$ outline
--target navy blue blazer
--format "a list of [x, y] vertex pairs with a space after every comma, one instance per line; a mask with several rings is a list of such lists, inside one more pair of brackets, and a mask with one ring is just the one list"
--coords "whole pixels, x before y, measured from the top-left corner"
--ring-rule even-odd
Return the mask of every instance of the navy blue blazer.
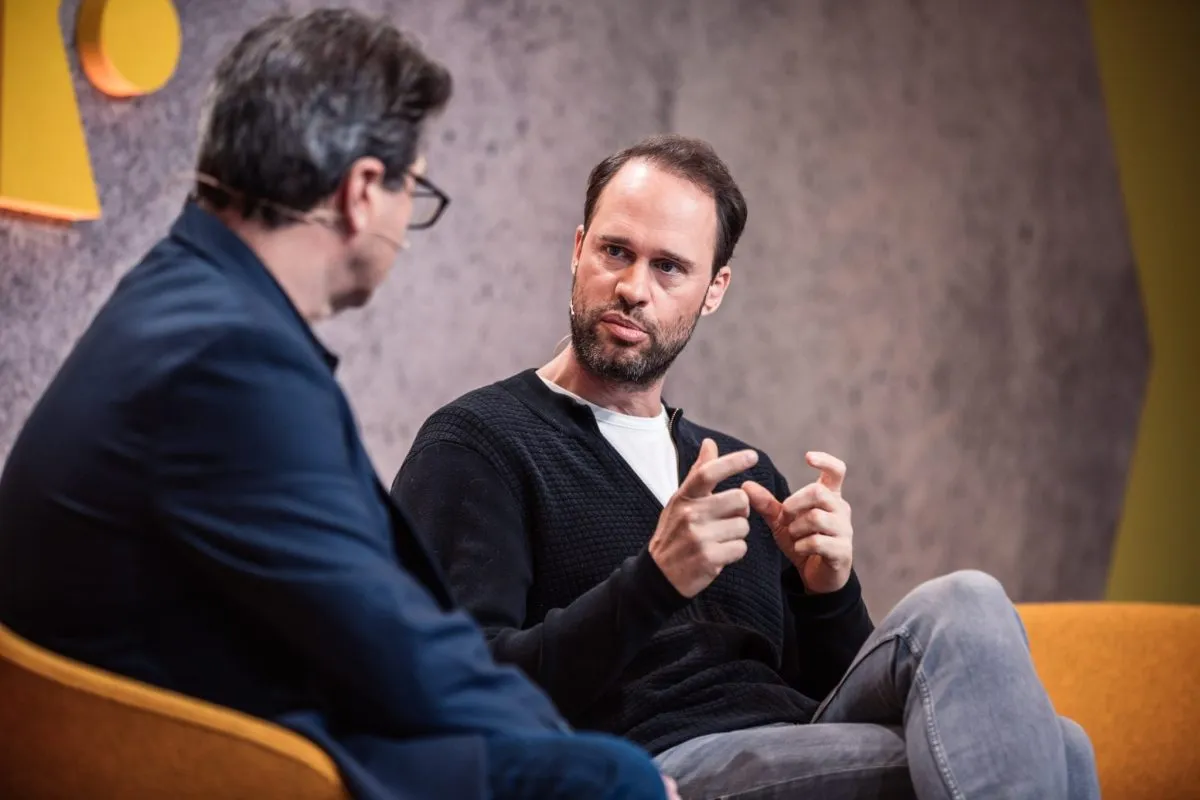
[[24, 425], [0, 477], [0, 621], [31, 641], [80, 661], [281, 723], [314, 740], [331, 754], [358, 798], [485, 796], [485, 736], [567, 730], [546, 696], [514, 668], [497, 666], [473, 620], [454, 605], [438, 568], [407, 519], [380, 484], [333, 371], [336, 364], [252, 250], [217, 218], [188, 203], [167, 237], [124, 277], [67, 359]]

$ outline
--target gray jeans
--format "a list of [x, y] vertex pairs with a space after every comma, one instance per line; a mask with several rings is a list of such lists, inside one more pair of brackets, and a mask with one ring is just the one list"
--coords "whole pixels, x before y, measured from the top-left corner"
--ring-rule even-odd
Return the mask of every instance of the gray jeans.
[[1022, 623], [998, 580], [978, 571], [962, 571], [923, 583], [900, 602], [871, 635], [840, 682], [807, 725], [780, 724], [695, 738], [666, 751], [655, 759], [663, 771], [676, 779], [685, 800], [713, 798], [818, 798], [834, 800], [845, 798], [1035, 798], [1039, 800], [1099, 798], [1099, 789], [1092, 747], [1082, 727], [1057, 715], [1033, 667]]

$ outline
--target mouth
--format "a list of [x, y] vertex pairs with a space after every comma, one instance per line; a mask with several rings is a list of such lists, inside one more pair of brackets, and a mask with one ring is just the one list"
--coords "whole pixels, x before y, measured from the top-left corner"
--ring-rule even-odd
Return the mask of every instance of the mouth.
[[600, 320], [614, 336], [627, 342], [634, 343], [642, 341], [648, 337], [647, 331], [622, 315], [614, 313], [603, 314]]

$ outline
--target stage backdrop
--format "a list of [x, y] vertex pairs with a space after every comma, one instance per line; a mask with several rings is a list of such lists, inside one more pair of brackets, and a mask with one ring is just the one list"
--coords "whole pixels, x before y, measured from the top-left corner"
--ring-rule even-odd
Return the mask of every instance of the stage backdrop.
[[[413, 236], [413, 247], [372, 306], [319, 329], [344, 359], [341, 372], [382, 479], [389, 483], [424, 417], [462, 392], [546, 360], [566, 328], [569, 254], [589, 168], [607, 153], [655, 131], [679, 131], [708, 138], [727, 160], [750, 202], [749, 226], [736, 256], [732, 289], [719, 315], [705, 320], [670, 378], [667, 398], [695, 418], [765, 447], [797, 488], [813, 477], [802, 461], [805, 449], [831, 450], [851, 465], [846, 492], [855, 509], [857, 566], [876, 617], [919, 581], [951, 569], [982, 568], [999, 576], [1016, 600], [1102, 596], [1149, 362], [1147, 339], [1084, 4], [1076, 0], [961, 4], [952, 0], [561, 2], [358, 2], [413, 29], [455, 72], [457, 97], [431, 137], [430, 174], [454, 199], [438, 227]], [[244, 29], [275, 10], [307, 10], [308, 2], [178, 0], [184, 43], [176, 75], [158, 94], [122, 103], [89, 86], [72, 52], [72, 69], [104, 214], [99, 221], [66, 225], [7, 215], [0, 218], [0, 457], [7, 452], [31, 406], [120, 274], [165, 230], [183, 201], [203, 87], [217, 59]], [[71, 40], [77, 2], [66, 0], [61, 11], [65, 37]]]

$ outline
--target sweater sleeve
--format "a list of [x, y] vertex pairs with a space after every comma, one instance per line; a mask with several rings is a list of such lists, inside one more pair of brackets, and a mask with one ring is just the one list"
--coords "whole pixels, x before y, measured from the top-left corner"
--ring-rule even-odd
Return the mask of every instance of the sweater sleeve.
[[[792, 623], [785, 645], [785, 662], [793, 668], [784, 670], [795, 689], [813, 699], [822, 699], [838, 684], [874, 628], [862, 596], [861, 586], [856, 573], [852, 570], [847, 584], [838, 591], [825, 594], [807, 594], [799, 570], [781, 553], [783, 568], [781, 578], [782, 590]], [[776, 496], [781, 502], [791, 495], [786, 478], [776, 472]]]
[[392, 495], [410, 514], [438, 556], [456, 598], [482, 626], [496, 660], [516, 665], [547, 691], [565, 717], [576, 718], [605, 691], [672, 613], [688, 602], [671, 585], [645, 550], [625, 561], [612, 575], [564, 608], [550, 610], [540, 622], [528, 624], [527, 597], [535, 578], [523, 507], [495, 466], [474, 448], [451, 442], [435, 442], [423, 445], [419, 442], [393, 482]]

